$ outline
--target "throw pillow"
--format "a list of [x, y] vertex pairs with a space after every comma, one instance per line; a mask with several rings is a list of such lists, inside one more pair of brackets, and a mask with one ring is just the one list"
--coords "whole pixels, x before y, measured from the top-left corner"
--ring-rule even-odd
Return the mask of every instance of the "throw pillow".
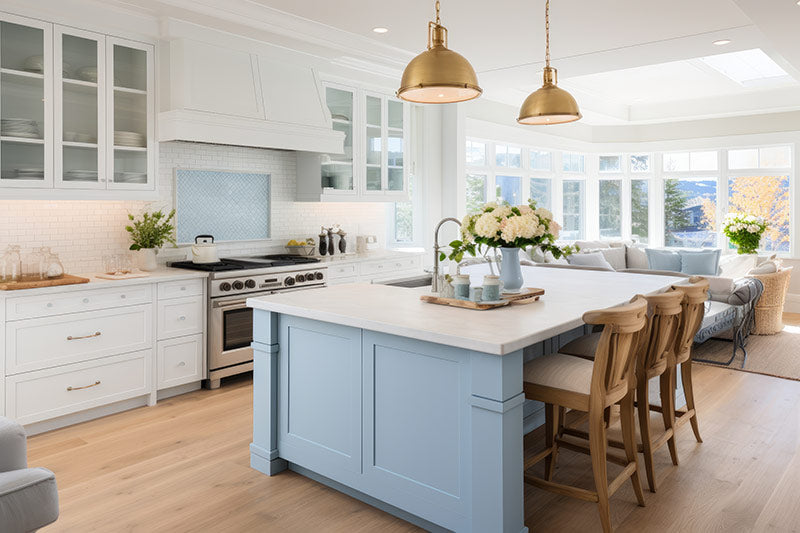
[[687, 274], [694, 275], [716, 276], [718, 272], [719, 261], [721, 252], [721, 248], [711, 250], [700, 250], [696, 251], [682, 250], [679, 251], [681, 262], [681, 267], [680, 271]]
[[649, 265], [646, 252], [644, 248], [633, 246], [625, 246], [626, 254], [626, 262], [627, 268], [638, 269], [648, 269]]
[[552, 264], [570, 264], [564, 256], [563, 256], [558, 259], [556, 259], [552, 253], [552, 252], [547, 251], [544, 256], [545, 258], [545, 263]]
[[545, 263], [545, 255], [539, 247], [533, 247], [531, 250], [531, 259], [536, 263]]
[[614, 271], [613, 267], [610, 265], [601, 252], [594, 252], [590, 253], [581, 253], [568, 256], [568, 261], [570, 265], [597, 267], [605, 269], [610, 271]]
[[681, 256], [677, 251], [646, 248], [645, 250], [648, 262], [648, 268], [654, 270], [681, 272]]
[[614, 270], [619, 271], [626, 268], [626, 253], [625, 248], [606, 248], [598, 250], [604, 257]]
[[732, 278], [712, 276], [708, 278], [709, 284], [709, 294], [712, 296], [727, 296], [731, 294], [734, 289], [734, 279]]
[[767, 260], [749, 271], [747, 275], [754, 275], [774, 273], [779, 270], [779, 266], [777, 262], [773, 260]]

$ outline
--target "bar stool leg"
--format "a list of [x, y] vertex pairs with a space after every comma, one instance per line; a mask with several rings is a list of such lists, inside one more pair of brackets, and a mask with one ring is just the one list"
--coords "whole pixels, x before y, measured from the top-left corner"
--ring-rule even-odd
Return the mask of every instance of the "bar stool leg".
[[649, 490], [654, 493], [656, 492], [656, 484], [653, 461], [653, 455], [650, 425], [649, 392], [648, 379], [644, 377], [642, 378], [637, 378], [637, 387], [636, 391], [638, 402], [638, 414], [643, 453], [644, 457], [646, 475], [648, 482]]
[[692, 360], [690, 358], [681, 364], [681, 376], [686, 400], [687, 410], [694, 411], [691, 416], [690, 421], [694, 434], [698, 443], [702, 443], [703, 441], [700, 435], [697, 418], [697, 413], [693, 394], [692, 373]]
[[670, 366], [660, 377], [660, 394], [663, 418], [665, 429], [673, 428], [673, 433], [667, 444], [673, 465], [677, 466], [679, 463], [676, 446], [675, 427], [675, 379], [676, 369]]
[[598, 508], [604, 533], [612, 533], [609, 501], [607, 471], [606, 461], [607, 451], [606, 429], [604, 418], [604, 411], [602, 407], [590, 409], [589, 416], [589, 438], [590, 454], [596, 490], [598, 498]]
[[545, 421], [546, 443], [546, 447], [552, 451], [545, 459], [545, 480], [551, 481], [554, 473], [558, 450], [558, 443], [556, 439], [558, 435], [560, 424], [560, 407], [553, 404], [546, 404], [545, 409], [546, 423]]
[[638, 470], [635, 430], [634, 403], [633, 390], [620, 402], [620, 418], [624, 445], [626, 457], [628, 462], [637, 463], [637, 467], [631, 475], [631, 480], [633, 487], [639, 506], [645, 506], [645, 503]]

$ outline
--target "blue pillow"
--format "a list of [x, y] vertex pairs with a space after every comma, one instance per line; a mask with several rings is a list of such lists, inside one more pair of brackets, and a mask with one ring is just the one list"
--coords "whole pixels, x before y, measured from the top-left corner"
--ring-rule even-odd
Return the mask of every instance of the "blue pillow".
[[678, 251], [646, 248], [645, 251], [647, 255], [649, 269], [666, 271], [681, 272], [682, 261], [681, 256]]
[[712, 249], [710, 250], [701, 250], [693, 251], [683, 250], [679, 251], [681, 262], [681, 272], [686, 274], [716, 276], [718, 271], [721, 249]]

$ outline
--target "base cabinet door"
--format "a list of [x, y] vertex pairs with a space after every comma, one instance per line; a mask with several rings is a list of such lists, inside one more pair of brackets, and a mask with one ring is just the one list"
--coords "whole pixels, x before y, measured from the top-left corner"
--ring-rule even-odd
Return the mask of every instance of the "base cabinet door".
[[179, 385], [202, 380], [203, 340], [203, 334], [189, 336], [177, 338], [158, 342], [157, 354], [158, 386], [159, 390]]
[[152, 349], [137, 352], [6, 377], [6, 415], [21, 424], [28, 424], [143, 395], [150, 393]]

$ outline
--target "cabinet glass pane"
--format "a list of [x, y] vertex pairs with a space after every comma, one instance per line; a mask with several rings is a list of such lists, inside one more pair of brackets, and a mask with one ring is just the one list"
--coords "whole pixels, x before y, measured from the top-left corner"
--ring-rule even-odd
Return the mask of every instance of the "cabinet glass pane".
[[40, 181], [44, 181], [44, 144], [39, 144], [5, 141], [0, 144], [0, 179], [7, 180], [17, 180]]
[[65, 145], [63, 148], [63, 180], [74, 182], [96, 182], [98, 179], [97, 158], [97, 148]]
[[9, 137], [33, 140], [43, 139], [45, 130], [44, 95], [44, 79], [40, 77], [30, 77], [22, 76], [12, 73], [5, 72], [0, 75], [0, 135], [7, 138]]
[[338, 163], [334, 162], [322, 164], [321, 171], [322, 187], [327, 188], [331, 188], [339, 190], [353, 190], [353, 168], [352, 164], [344, 163]]
[[147, 184], [147, 155], [146, 151], [130, 151], [122, 149], [114, 149], [114, 172], [113, 179], [114, 183], [135, 184]]
[[44, 71], [44, 33], [42, 29], [19, 25], [3, 21], [0, 25], [0, 64], [1, 68], [23, 71], [42, 75]]
[[62, 96], [63, 100], [63, 127], [62, 136], [64, 142], [69, 143], [77, 142], [82, 143], [96, 144], [98, 140], [98, 91], [97, 86], [84, 86], [65, 80], [63, 84]]
[[366, 99], [366, 121], [368, 125], [377, 126], [381, 126], [382, 122], [381, 99], [377, 97], [367, 96]]
[[388, 190], [393, 191], [402, 191], [404, 187], [403, 188], [404, 177], [404, 173], [402, 168], [391, 168], [391, 166], [388, 170]]
[[391, 100], [388, 100], [388, 127], [402, 129], [403, 127], [403, 103]]
[[345, 134], [343, 146], [344, 150], [342, 154], [330, 154], [321, 168], [322, 187], [340, 190], [354, 190], [353, 171], [353, 123], [354, 97], [353, 92], [326, 86], [326, 103], [330, 112], [334, 130]]
[[145, 91], [147, 90], [147, 56], [146, 51], [127, 47], [120, 45], [115, 45], [113, 50], [114, 58], [114, 86], [117, 87]]
[[63, 35], [62, 42], [62, 63], [63, 79], [76, 80], [89, 83], [97, 83], [98, 79], [97, 51], [98, 45], [97, 41], [80, 37], [69, 35]]
[[382, 142], [381, 129], [377, 127], [367, 127], [366, 146], [366, 163], [372, 165], [381, 165]]
[[404, 153], [403, 150], [403, 131], [389, 131], [388, 136], [388, 163], [389, 167], [396, 166], [402, 167], [404, 163], [403, 158]]
[[326, 103], [330, 112], [333, 121], [351, 122], [353, 118], [353, 94], [352, 92], [330, 87], [326, 87]]
[[366, 170], [367, 170], [367, 190], [372, 191], [379, 191], [382, 189], [381, 178], [381, 166], [368, 166]]

